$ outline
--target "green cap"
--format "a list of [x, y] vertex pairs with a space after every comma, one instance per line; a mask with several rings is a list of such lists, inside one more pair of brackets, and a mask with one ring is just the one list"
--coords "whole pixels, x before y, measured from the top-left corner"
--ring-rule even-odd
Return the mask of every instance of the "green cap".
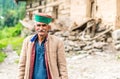
[[35, 14], [34, 16], [34, 20], [38, 22], [40, 22], [48, 24], [52, 21], [52, 18], [47, 17], [38, 15]]

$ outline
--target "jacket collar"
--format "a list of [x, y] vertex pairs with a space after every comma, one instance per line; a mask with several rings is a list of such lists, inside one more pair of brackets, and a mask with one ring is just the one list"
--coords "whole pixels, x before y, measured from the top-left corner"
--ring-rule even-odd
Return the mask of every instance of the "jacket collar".
[[29, 40], [32, 42], [34, 42], [37, 38], [38, 37], [36, 33], [34, 36], [33, 34], [33, 37]]
[[[32, 42], [34, 42], [38, 37], [38, 35], [36, 33], [35, 36], [34, 34], [30, 40]], [[48, 34], [46, 37], [46, 42], [48, 39]]]

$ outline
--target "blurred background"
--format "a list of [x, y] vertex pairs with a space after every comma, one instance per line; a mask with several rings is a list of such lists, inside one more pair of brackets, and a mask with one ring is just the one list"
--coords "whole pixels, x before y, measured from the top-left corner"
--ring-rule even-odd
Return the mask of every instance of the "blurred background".
[[41, 12], [46, 13], [50, 15], [54, 18], [53, 22], [49, 24], [53, 27], [51, 28], [49, 32], [50, 34], [55, 35], [64, 41], [66, 56], [67, 64], [69, 79], [120, 79], [120, 25], [120, 0], [0, 0], [0, 78], [3, 79], [15, 79], [17, 75], [17, 70], [22, 43], [25, 37], [29, 35], [34, 34], [34, 27], [33, 16], [34, 12]]
[[19, 22], [19, 20], [24, 18], [25, 16], [25, 4], [27, 3], [23, 2], [19, 3], [21, 4], [16, 5], [14, 1], [15, 0], [6, 0], [8, 1], [4, 0], [0, 0], [0, 62], [3, 62], [4, 58], [7, 56], [4, 52], [4, 51], [8, 51], [9, 50], [5, 50], [3, 49], [9, 45], [12, 45], [10, 46], [11, 50], [15, 50], [19, 52], [16, 53], [19, 55], [21, 44], [23, 39], [24, 38], [20, 37], [21, 31], [23, 27], [22, 26]]

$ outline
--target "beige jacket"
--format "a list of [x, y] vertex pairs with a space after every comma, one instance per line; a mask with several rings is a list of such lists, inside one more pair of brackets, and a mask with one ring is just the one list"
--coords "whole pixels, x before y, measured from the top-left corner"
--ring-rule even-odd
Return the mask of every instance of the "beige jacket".
[[[52, 35], [48, 35], [48, 38], [46, 42], [46, 52], [48, 64], [50, 72], [52, 79], [68, 79], [68, 77], [66, 65], [65, 53], [64, 48], [63, 42], [56, 37]], [[17, 79], [31, 79], [29, 78], [30, 72], [29, 72], [30, 70], [30, 66], [31, 60], [30, 62], [31, 56], [32, 47], [34, 44], [35, 43], [30, 41], [33, 36], [30, 36], [28, 37], [24, 40], [22, 48], [19, 62], [18, 71], [18, 75]]]

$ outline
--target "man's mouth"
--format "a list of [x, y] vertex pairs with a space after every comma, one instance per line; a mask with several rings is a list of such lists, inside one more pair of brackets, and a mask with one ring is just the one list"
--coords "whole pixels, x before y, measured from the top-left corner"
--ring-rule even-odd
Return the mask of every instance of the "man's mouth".
[[36, 32], [45, 32], [45, 30], [39, 30]]

